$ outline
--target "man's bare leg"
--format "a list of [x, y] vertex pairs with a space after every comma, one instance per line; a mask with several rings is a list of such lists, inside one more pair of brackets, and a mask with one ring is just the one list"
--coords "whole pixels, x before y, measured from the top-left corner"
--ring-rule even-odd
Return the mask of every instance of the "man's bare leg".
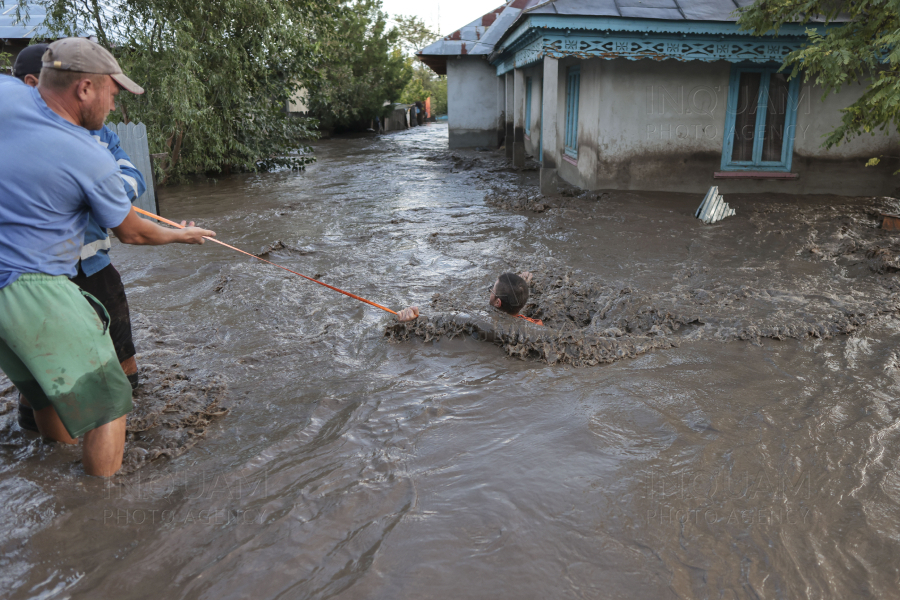
[[120, 363], [126, 376], [132, 375], [138, 372], [138, 370], [135, 357], [131, 357]]
[[83, 466], [87, 474], [100, 477], [109, 477], [113, 475], [120, 469], [122, 464], [126, 431], [126, 416], [124, 415], [118, 419], [87, 432], [84, 436], [83, 451]]
[[[46, 408], [34, 411], [35, 420], [41, 434], [45, 437], [55, 441], [72, 445], [77, 444], [77, 439], [71, 437], [63, 424], [54, 408], [51, 406]], [[23, 400], [28, 404], [23, 395]]]

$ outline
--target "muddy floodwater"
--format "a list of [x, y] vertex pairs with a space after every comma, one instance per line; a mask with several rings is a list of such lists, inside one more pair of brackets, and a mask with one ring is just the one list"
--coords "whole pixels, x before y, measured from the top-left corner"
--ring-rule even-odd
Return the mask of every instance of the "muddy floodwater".
[[[394, 309], [420, 305], [423, 317], [413, 325], [393, 325], [389, 314], [218, 246], [145, 248], [114, 244], [112, 255], [129, 292], [144, 380], [130, 425], [125, 473], [108, 482], [83, 476], [79, 450], [44, 443], [14, 426], [14, 394], [0, 378], [0, 556], [0, 596], [7, 598], [382, 598], [888, 598], [900, 595], [900, 364], [896, 237], [878, 228], [879, 213], [899, 210], [892, 199], [725, 195], [738, 214], [708, 227], [691, 217], [703, 195], [567, 191], [554, 199], [536, 196], [537, 170], [512, 170], [497, 151], [447, 151], [447, 126], [431, 125], [392, 135], [324, 140], [315, 145], [319, 161], [305, 171], [241, 176], [162, 190], [163, 215], [199, 221], [230, 243]], [[487, 310], [487, 289], [501, 271], [534, 271], [533, 295], [524, 313], [545, 322], [543, 329]]]

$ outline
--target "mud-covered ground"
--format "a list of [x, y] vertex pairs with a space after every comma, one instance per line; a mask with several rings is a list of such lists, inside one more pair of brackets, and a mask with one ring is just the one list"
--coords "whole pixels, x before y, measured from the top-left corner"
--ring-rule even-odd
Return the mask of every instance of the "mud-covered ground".
[[[166, 189], [160, 200], [165, 217], [195, 219], [240, 248], [389, 307], [421, 306], [422, 318], [404, 326], [382, 311], [215, 245], [112, 248], [132, 305], [145, 381], [129, 424], [127, 473], [106, 483], [82, 476], [79, 449], [49, 445], [12, 427], [12, 395], [0, 383], [0, 497], [10, 509], [0, 513], [0, 595], [4, 597], [259, 598], [888, 598], [896, 596], [900, 545], [900, 363], [896, 271], [900, 236], [879, 229], [879, 213], [900, 210], [892, 198], [726, 195], [736, 215], [708, 227], [691, 217], [703, 195], [565, 190], [549, 199], [538, 195], [536, 164], [513, 169], [499, 151], [448, 151], [446, 125], [432, 125], [386, 136], [333, 139], [316, 144], [319, 161], [304, 172], [240, 176]], [[503, 271], [535, 273], [527, 315], [545, 321], [543, 328], [487, 309], [487, 289]]]
[[[148, 323], [142, 315], [134, 315], [133, 324], [141, 384], [133, 394], [134, 409], [127, 417], [126, 441], [123, 465], [117, 476], [126, 477], [156, 459], [172, 459], [186, 452], [204, 438], [211, 421], [227, 414], [226, 402], [227, 386], [220, 374], [186, 373], [182, 365], [186, 344], [181, 340]], [[79, 448], [67, 448], [63, 445], [43, 440], [39, 435], [20, 428], [16, 422], [18, 394], [7, 378], [0, 374], [0, 444], [11, 453], [34, 451], [46, 456], [59, 454], [75, 466], [80, 463]]]

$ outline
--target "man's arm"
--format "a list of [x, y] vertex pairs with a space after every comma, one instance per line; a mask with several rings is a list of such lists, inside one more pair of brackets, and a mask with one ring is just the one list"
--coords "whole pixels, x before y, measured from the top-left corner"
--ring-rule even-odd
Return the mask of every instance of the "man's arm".
[[[172, 229], [162, 227], [148, 220], [139, 217], [134, 211], [130, 211], [123, 222], [119, 226], [112, 228], [118, 239], [124, 243], [139, 245], [160, 245], [172, 243], [200, 244], [204, 243], [203, 236], [215, 237], [215, 232], [195, 227], [193, 221], [184, 229]], [[186, 225], [183, 220], [182, 225]]]

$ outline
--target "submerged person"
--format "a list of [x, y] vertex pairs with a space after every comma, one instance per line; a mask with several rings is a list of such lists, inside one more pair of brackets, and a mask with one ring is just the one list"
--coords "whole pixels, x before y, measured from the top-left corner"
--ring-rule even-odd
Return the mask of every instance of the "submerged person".
[[[526, 304], [529, 297], [529, 286], [533, 279], [533, 275], [529, 271], [524, 271], [519, 274], [509, 272], [501, 274], [495, 282], [489, 289], [489, 305], [509, 315], [520, 318], [539, 325], [543, 325], [542, 321], [525, 317], [519, 314]], [[407, 322], [415, 320], [419, 315], [419, 310], [417, 306], [413, 306], [400, 311], [397, 317], [399, 322]]]

